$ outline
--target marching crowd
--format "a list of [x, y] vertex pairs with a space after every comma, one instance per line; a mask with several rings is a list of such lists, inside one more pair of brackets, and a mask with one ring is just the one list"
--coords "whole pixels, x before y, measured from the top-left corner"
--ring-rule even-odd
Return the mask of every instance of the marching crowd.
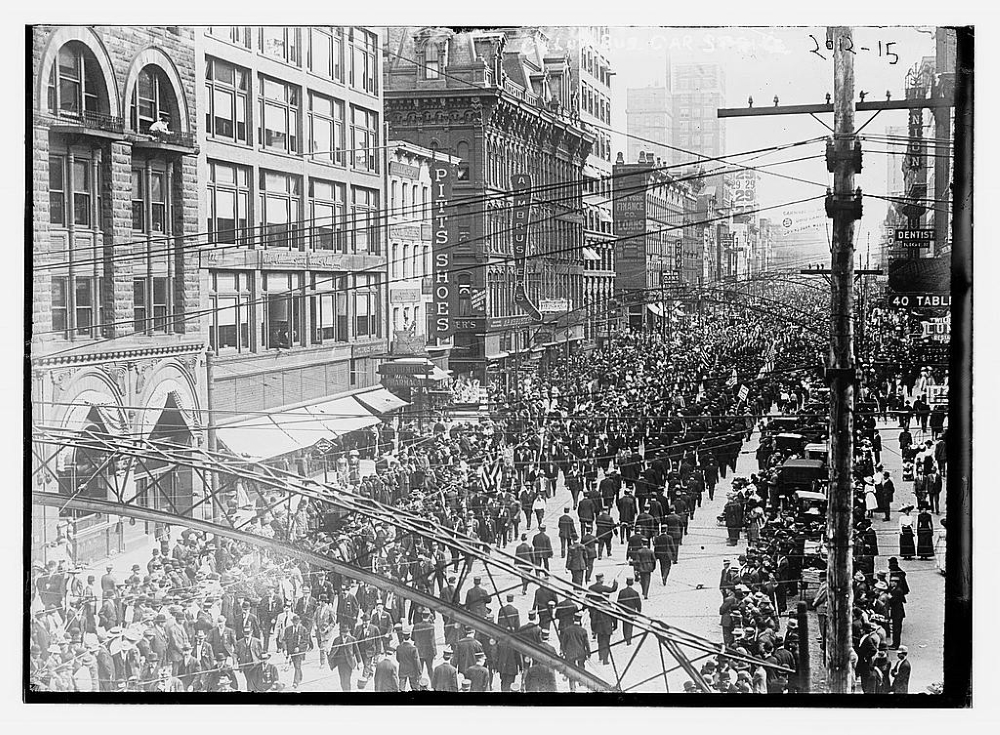
[[[816, 339], [757, 313], [728, 314], [698, 330], [685, 330], [671, 342], [651, 334], [624, 334], [594, 354], [570, 356], [524, 388], [521, 402], [501, 402], [490, 421], [447, 427], [439, 421], [423, 436], [409, 423], [377, 440], [374, 472], [363, 477], [355, 449], [343, 472], [353, 494], [414, 513], [486, 550], [516, 544], [515, 557], [525, 576], [520, 593], [526, 595], [533, 576], [568, 576], [594, 600], [611, 599], [640, 613], [655, 577], [665, 586], [673, 565], [680, 563], [689, 521], [735, 465], [746, 439], [776, 403], [787, 411], [803, 405], [809, 393], [801, 378], [813, 374], [821, 356]], [[396, 594], [249, 544], [184, 529], [172, 545], [165, 535], [144, 567], [136, 565], [128, 579], [83, 577], [71, 561], [34, 565], [30, 655], [31, 687], [50, 691], [261, 692], [282, 689], [289, 670], [293, 689], [305, 685], [302, 665], [308, 656], [329, 667], [344, 692], [369, 686], [376, 691], [492, 691], [499, 677], [499, 691], [557, 691], [555, 670], [509, 645]], [[245, 486], [233, 497], [231, 512], [248, 518], [249, 532], [284, 541], [378, 573], [479, 616], [571, 663], [584, 667], [593, 655], [606, 664], [619, 620], [595, 607], [583, 608], [538, 585], [524, 621], [509, 592], [500, 601], [473, 572], [474, 559], [457, 546], [342, 513], [305, 498], [280, 498], [274, 490]], [[803, 574], [806, 546], [819, 535], [818, 523], [776, 496], [766, 472], [788, 455], [774, 451], [761, 459], [761, 475], [733, 481], [724, 516], [731, 536], [747, 532], [748, 550], [722, 572], [722, 629], [728, 652], [758, 657], [770, 666], [751, 666], [721, 655], [702, 669], [702, 679], [718, 692], [789, 693], [799, 690], [796, 620], [782, 618]], [[621, 589], [594, 571], [594, 559], [621, 554], [633, 570]], [[572, 495], [555, 527], [548, 529], [543, 520], [560, 478]], [[622, 623], [622, 636], [631, 645], [632, 625]]]

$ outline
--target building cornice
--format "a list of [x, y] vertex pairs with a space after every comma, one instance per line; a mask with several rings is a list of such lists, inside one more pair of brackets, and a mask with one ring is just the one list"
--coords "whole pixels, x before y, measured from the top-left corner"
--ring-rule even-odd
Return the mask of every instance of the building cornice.
[[125, 360], [133, 360], [152, 357], [158, 358], [176, 356], [197, 354], [205, 350], [206, 346], [204, 342], [186, 342], [172, 345], [155, 345], [125, 348], [117, 350], [86, 351], [76, 352], [72, 354], [55, 354], [51, 356], [32, 357], [31, 361], [32, 367], [36, 369], [70, 366], [81, 366]]

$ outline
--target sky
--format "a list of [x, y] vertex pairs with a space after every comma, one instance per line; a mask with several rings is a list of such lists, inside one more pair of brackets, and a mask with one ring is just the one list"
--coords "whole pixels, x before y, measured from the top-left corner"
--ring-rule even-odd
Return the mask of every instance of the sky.
[[[795, 27], [750, 28], [746, 27], [611, 27], [609, 56], [614, 71], [612, 128], [622, 132], [614, 136], [614, 152], [626, 150], [626, 88], [665, 83], [667, 52], [673, 64], [689, 62], [713, 62], [721, 64], [726, 77], [727, 106], [746, 107], [752, 94], [755, 107], [771, 105], [776, 95], [781, 105], [823, 103], [827, 92], [833, 93], [833, 53], [825, 48], [825, 28]], [[933, 28], [894, 27], [854, 27], [856, 91], [868, 91], [868, 99], [884, 100], [887, 89], [895, 100], [903, 97], [906, 72], [924, 56], [935, 55]], [[808, 114], [726, 119], [726, 155], [827, 135], [830, 131]], [[770, 206], [825, 193], [824, 188], [784, 179], [761, 172], [758, 182], [758, 205]], [[875, 152], [891, 149], [886, 144], [870, 144], [862, 173], [854, 179], [865, 193], [886, 194], [887, 155]], [[856, 242], [862, 250], [870, 231], [873, 252], [885, 213], [884, 201], [865, 199], [863, 220], [856, 230]], [[825, 184], [832, 180], [822, 158], [766, 169]], [[907, 126], [907, 111], [884, 111], [862, 132], [883, 134], [888, 126]], [[824, 153], [824, 144], [819, 143], [774, 153], [752, 161], [757, 164]], [[859, 128], [873, 113], [857, 113], [855, 123]], [[832, 128], [832, 113], [818, 116]], [[814, 53], [814, 36], [825, 59]], [[931, 120], [930, 112], [925, 112], [925, 123]]]

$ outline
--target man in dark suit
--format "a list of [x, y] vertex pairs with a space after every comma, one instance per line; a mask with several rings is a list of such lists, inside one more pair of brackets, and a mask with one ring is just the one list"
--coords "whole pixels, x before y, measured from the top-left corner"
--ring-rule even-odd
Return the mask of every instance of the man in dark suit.
[[412, 634], [408, 631], [403, 631], [401, 640], [395, 651], [398, 668], [399, 685], [402, 691], [417, 691], [421, 668], [421, 659], [418, 652], [411, 639]]
[[585, 496], [579, 503], [577, 507], [577, 512], [581, 527], [581, 531], [585, 532], [591, 528], [593, 524], [595, 516], [598, 510], [595, 502], [590, 496]]
[[587, 550], [580, 541], [574, 539], [569, 548], [569, 555], [566, 562], [566, 568], [571, 574], [572, 582], [577, 585], [582, 585], [587, 567]]
[[468, 669], [474, 664], [476, 654], [485, 652], [482, 645], [474, 636], [473, 630], [467, 629], [464, 638], [460, 639], [454, 649], [454, 663], [459, 673], [465, 676]]
[[[256, 616], [259, 624], [262, 636], [262, 644], [265, 651], [269, 649], [271, 637], [274, 632], [275, 622], [282, 608], [282, 601], [275, 593], [274, 587], [269, 585], [266, 593], [260, 600], [257, 606]], [[282, 633], [278, 631], [278, 636]]]
[[472, 614], [478, 617], [486, 617], [486, 605], [491, 600], [491, 595], [481, 587], [481, 577], [474, 577], [473, 582], [473, 587], [468, 590], [466, 594], [465, 605], [466, 609]]
[[248, 638], [253, 638], [262, 639], [261, 625], [258, 618], [252, 611], [252, 604], [250, 600], [245, 599], [241, 605], [241, 609], [237, 614], [235, 622], [235, 635], [237, 642]]
[[598, 545], [597, 559], [602, 559], [605, 551], [610, 558], [613, 538], [617, 533], [617, 526], [611, 514], [606, 508], [599, 513], [596, 519], [596, 525]]
[[541, 629], [547, 631], [550, 627], [554, 618], [553, 614], [558, 598], [555, 592], [547, 588], [539, 586], [535, 592], [532, 609], [536, 611], [538, 616], [538, 623]]
[[102, 576], [100, 581], [103, 599], [113, 598], [116, 597], [117, 585], [116, 577], [112, 574], [114, 567], [110, 564], [106, 566], [106, 573]]
[[645, 541], [643, 546], [636, 551], [633, 557], [632, 564], [636, 574], [638, 576], [644, 599], [648, 599], [648, 593], [651, 574], [656, 569], [656, 559], [652, 550], [649, 546], [649, 542]]
[[619, 520], [621, 527], [620, 535], [624, 539], [631, 536], [635, 520], [638, 514], [638, 506], [635, 497], [632, 495], [630, 490], [626, 489], [623, 496], [618, 501]]
[[[619, 605], [631, 609], [638, 613], [642, 611], [642, 602], [640, 594], [634, 587], [634, 578], [629, 576], [626, 580], [626, 587], [619, 592], [618, 601]], [[631, 645], [633, 630], [633, 624], [628, 622], [623, 621], [622, 626], [623, 636], [627, 645]]]
[[452, 653], [451, 649], [446, 649], [443, 653], [444, 661], [435, 668], [431, 681], [432, 688], [435, 691], [459, 692], [458, 679], [458, 671], [451, 663], [451, 659]]
[[330, 669], [338, 672], [342, 692], [351, 692], [351, 678], [353, 670], [363, 663], [363, 659], [357, 645], [357, 639], [351, 634], [349, 625], [343, 624], [340, 627], [340, 633], [333, 641], [328, 659]]
[[553, 552], [551, 540], [545, 532], [545, 526], [541, 523], [538, 527], [538, 531], [532, 540], [532, 544], [534, 553], [534, 558], [536, 566], [542, 567], [549, 572], [549, 559], [553, 556]]
[[[534, 550], [532, 545], [528, 543], [526, 534], [522, 534], [520, 544], [516, 547], [515, 554], [517, 567], [525, 573], [529, 573], [533, 570], [534, 564]], [[522, 578], [522, 595], [526, 594], [529, 582], [528, 577]]]
[[421, 619], [413, 626], [412, 638], [418, 652], [421, 665], [426, 668], [428, 678], [433, 674], [433, 663], [437, 655], [435, 631], [431, 611], [423, 610], [421, 614]]
[[235, 658], [236, 648], [236, 635], [234, 630], [226, 625], [226, 617], [219, 615], [216, 620], [216, 627], [214, 627], [208, 637], [208, 641], [216, 655], [221, 652], [225, 653], [227, 657]]
[[517, 630], [517, 636], [526, 641], [537, 644], [542, 640], [542, 630], [539, 626], [537, 620], [537, 612], [534, 608], [528, 611], [528, 621]]
[[393, 652], [393, 648], [387, 648], [382, 653], [374, 671], [374, 692], [396, 692], [400, 691], [398, 676], [398, 667], [392, 656]]
[[666, 585], [671, 566], [676, 555], [676, 547], [674, 543], [673, 538], [668, 532], [668, 528], [665, 524], [660, 527], [660, 533], [653, 538], [653, 549], [654, 555], [660, 567], [661, 577], [663, 585]]
[[911, 670], [911, 665], [908, 659], [908, 650], [906, 646], [899, 646], [897, 653], [898, 660], [892, 667], [890, 671], [892, 679], [890, 692], [894, 694], [908, 694], [908, 688]]
[[[590, 608], [591, 631], [597, 637], [600, 660], [602, 664], [608, 664], [610, 655], [610, 638], [616, 626], [616, 620], [595, 606]], [[589, 587], [588, 600], [599, 603], [607, 599], [609, 594], [618, 589], [617, 579], [610, 587], [604, 583], [604, 577], [603, 573], [598, 573], [594, 584]]]
[[471, 682], [469, 691], [474, 692], [491, 692], [491, 681], [492, 677], [489, 670], [485, 667], [486, 655], [483, 651], [475, 654], [475, 660], [472, 666], [467, 669], [465, 676]]
[[302, 623], [299, 615], [293, 614], [291, 624], [285, 632], [285, 652], [290, 658], [294, 668], [293, 687], [297, 689], [303, 678], [302, 665], [310, 642], [308, 631]]
[[513, 594], [508, 593], [506, 597], [506, 604], [503, 605], [498, 612], [497, 625], [502, 628], [515, 633], [520, 627], [520, 619], [519, 612], [513, 604], [514, 598]]
[[[563, 658], [580, 668], [584, 668], [586, 661], [590, 656], [589, 638], [581, 623], [583, 613], [577, 612], [574, 616], [573, 622], [563, 627], [560, 631], [560, 645]], [[570, 678], [570, 691], [576, 691], [576, 681]]]

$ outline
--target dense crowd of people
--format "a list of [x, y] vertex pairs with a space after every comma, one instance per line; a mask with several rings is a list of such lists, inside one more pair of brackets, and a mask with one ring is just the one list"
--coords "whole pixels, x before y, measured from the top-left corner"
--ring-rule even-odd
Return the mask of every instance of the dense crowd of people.
[[[779, 446], [766, 417], [774, 409], [805, 412], [822, 353], [814, 334], [755, 311], [729, 312], [670, 341], [649, 333], [622, 333], [598, 351], [554, 361], [545, 377], [525, 380], [517, 401], [499, 401], [489, 420], [471, 423], [432, 422], [422, 434], [412, 421], [382, 432], [340, 458], [334, 478], [360, 496], [411, 512], [483, 550], [517, 544], [514, 555], [525, 576], [520, 592], [526, 596], [533, 577], [567, 576], [596, 602], [608, 598], [640, 613], [655, 577], [663, 586], [682, 553], [689, 522], [730, 472], [755, 427], [765, 426], [756, 475], [733, 479], [722, 519], [732, 540], [747, 534], [748, 550], [723, 569], [721, 622], [726, 651], [703, 668], [701, 677], [715, 692], [776, 693], [799, 691], [796, 620], [783, 619], [808, 564], [821, 569], [822, 518], [776, 488], [777, 469], [797, 451]], [[165, 534], [146, 565], [120, 581], [111, 573], [84, 581], [71, 562], [34, 567], [30, 659], [32, 687], [57, 691], [261, 692], [282, 689], [281, 672], [292, 669], [292, 688], [304, 685], [302, 663], [311, 655], [336, 674], [342, 689], [491, 691], [499, 677], [499, 691], [556, 691], [556, 671], [512, 646], [393, 593], [249, 544], [184, 529], [171, 545]], [[340, 512], [321, 502], [288, 497], [246, 481], [235, 491], [229, 512], [255, 534], [288, 542], [380, 574], [464, 609], [580, 667], [595, 656], [606, 664], [618, 620], [595, 606], [581, 607], [541, 584], [523, 621], [510, 592], [501, 600], [483, 586], [471, 555], [458, 546]], [[621, 590], [594, 571], [594, 559], [622, 557], [632, 570]], [[553, 529], [543, 522], [559, 482], [569, 489], [571, 499]], [[731, 659], [736, 654], [755, 657], [771, 666], [754, 666]], [[375, 471], [362, 473], [360, 458], [370, 450]], [[822, 307], [816, 298], [798, 305], [801, 313]], [[624, 622], [621, 634], [631, 644], [632, 626]]]

